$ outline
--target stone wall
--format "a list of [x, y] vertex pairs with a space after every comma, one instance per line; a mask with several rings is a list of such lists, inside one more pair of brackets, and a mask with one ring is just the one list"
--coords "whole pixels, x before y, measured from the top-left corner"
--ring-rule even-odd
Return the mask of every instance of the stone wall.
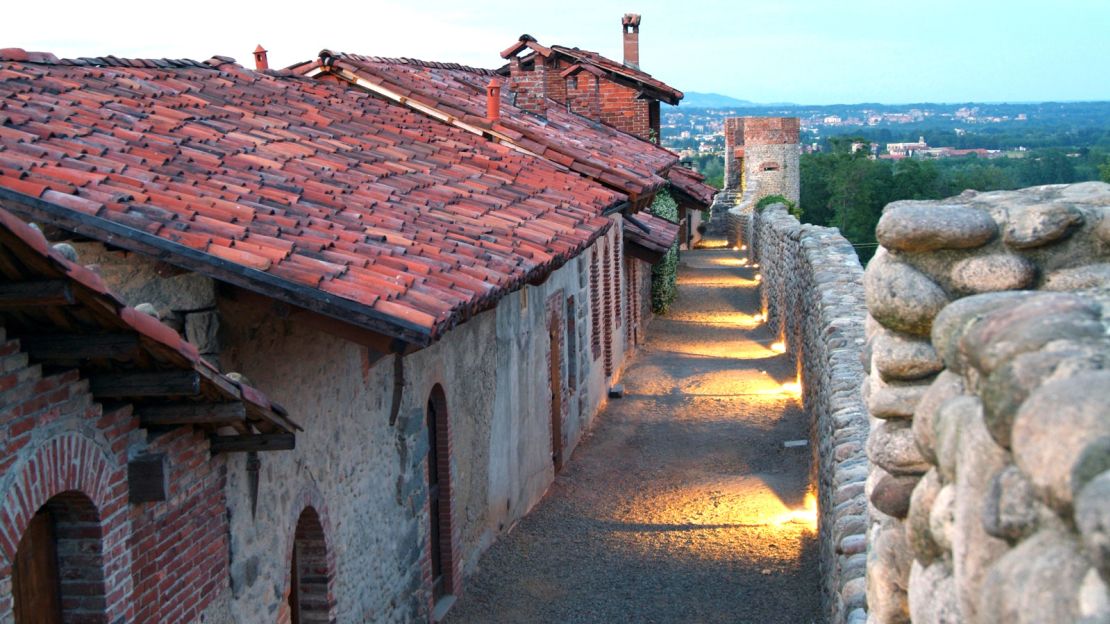
[[731, 212], [730, 242], [748, 245], [750, 259], [757, 264], [762, 275], [761, 294], [766, 322], [783, 339], [797, 364], [805, 408], [812, 420], [813, 467], [819, 504], [819, 539], [823, 605], [828, 622], [862, 624], [865, 620], [865, 583], [867, 508], [864, 486], [867, 475], [865, 448], [868, 432], [867, 413], [858, 389], [865, 376], [861, 361], [864, 342], [865, 309], [862, 291], [863, 272], [852, 246], [834, 229], [801, 224], [780, 205], [770, 206], [758, 214], [750, 211], [752, 195], [745, 193], [744, 202]]
[[867, 450], [872, 463], [867, 489], [871, 507], [867, 597], [873, 622], [1110, 622], [1110, 548], [1110, 342], [1110, 184], [1085, 183], [979, 194], [971, 191], [949, 200], [896, 202], [886, 207], [877, 228], [880, 249], [867, 268], [865, 279], [869, 318], [868, 378], [864, 392], [873, 421]]

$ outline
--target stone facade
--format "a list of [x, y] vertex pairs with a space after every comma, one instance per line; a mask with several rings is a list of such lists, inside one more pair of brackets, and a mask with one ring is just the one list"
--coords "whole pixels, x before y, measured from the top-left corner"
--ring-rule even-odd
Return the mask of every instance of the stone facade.
[[[303, 427], [293, 451], [202, 459], [200, 467], [219, 476], [215, 491], [197, 490], [218, 512], [220, 547], [203, 551], [224, 563], [205, 581], [212, 605], [206, 621], [290, 621], [291, 553], [317, 552], [328, 581], [319, 593], [321, 616], [340, 622], [408, 622], [428, 619], [431, 612], [429, 518], [427, 478], [429, 446], [425, 416], [430, 398], [439, 395], [447, 418], [438, 449], [449, 458], [441, 485], [446, 507], [446, 582], [450, 594], [465, 593], [465, 580], [486, 548], [533, 507], [607, 399], [607, 391], [650, 320], [650, 267], [623, 255], [620, 216], [613, 216], [614, 228], [538, 285], [526, 286], [502, 299], [497, 306], [456, 327], [431, 346], [396, 359], [304, 322], [291, 307], [186, 273], [181, 274], [141, 255], [108, 250], [98, 243], [77, 244], [80, 261], [91, 264], [133, 304], [146, 303], [184, 331], [197, 313], [212, 315], [211, 356], [226, 370], [236, 370], [287, 408]], [[552, 423], [551, 373], [553, 357], [559, 372], [558, 421]], [[306, 516], [312, 520], [317, 542], [310, 549], [299, 546]], [[591, 263], [605, 268], [591, 281]]]
[[863, 389], [873, 421], [867, 450], [872, 463], [867, 487], [871, 510], [867, 600], [873, 622], [1110, 622], [1107, 551], [1110, 510], [1110, 414], [1105, 407], [1110, 398], [1110, 310], [1110, 186], [1100, 182], [986, 193], [968, 192], [948, 200], [889, 204], [876, 229], [881, 248], [866, 269], [865, 282], [869, 316], [868, 379]]
[[867, 473], [865, 446], [868, 434], [867, 413], [858, 389], [865, 376], [861, 361], [864, 339], [865, 306], [862, 293], [863, 271], [851, 246], [835, 229], [801, 224], [779, 204], [754, 213], [752, 206], [757, 193], [748, 193], [730, 214], [730, 244], [747, 246], [750, 260], [758, 266], [762, 275], [761, 296], [765, 321], [783, 341], [798, 367], [804, 406], [813, 423], [812, 438], [814, 483], [819, 501], [819, 541], [824, 611], [829, 622], [861, 624], [866, 620], [865, 591], [867, 504], [864, 489]]

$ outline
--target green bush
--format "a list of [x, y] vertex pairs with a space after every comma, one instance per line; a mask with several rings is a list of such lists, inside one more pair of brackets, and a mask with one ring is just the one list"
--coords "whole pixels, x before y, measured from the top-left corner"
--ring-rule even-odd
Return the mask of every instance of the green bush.
[[802, 212], [796, 203], [785, 198], [784, 196], [776, 194], [764, 197], [758, 201], [755, 207], [755, 212], [760, 212], [770, 205], [779, 204], [783, 204], [791, 215], [801, 220]]
[[[651, 295], [653, 312], [664, 315], [677, 296], [676, 278], [678, 261], [678, 246], [677, 241], [664, 256], [661, 260], [652, 266], [652, 274]], [[648, 211], [652, 215], [663, 218], [674, 223], [678, 223], [678, 209], [677, 202], [664, 190], [658, 193]]]

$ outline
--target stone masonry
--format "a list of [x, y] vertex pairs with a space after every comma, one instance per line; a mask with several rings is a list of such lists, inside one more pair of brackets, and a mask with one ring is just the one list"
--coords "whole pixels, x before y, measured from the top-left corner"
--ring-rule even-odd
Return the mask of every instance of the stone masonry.
[[985, 193], [968, 192], [948, 200], [895, 202], [887, 206], [876, 230], [881, 247], [865, 272], [868, 321], [867, 379], [863, 391], [872, 417], [868, 452], [872, 465], [867, 487], [871, 508], [867, 580], [870, 621], [878, 623], [1110, 622], [1110, 411], [1110, 186], [1100, 182]]
[[858, 389], [866, 375], [860, 362], [864, 344], [865, 305], [862, 294], [863, 270], [850, 244], [835, 229], [801, 224], [780, 205], [773, 205], [758, 213], [751, 208], [762, 195], [750, 184], [740, 203], [728, 212], [729, 244], [748, 246], [750, 259], [762, 272], [761, 298], [767, 326], [780, 337], [796, 363], [805, 408], [811, 421], [812, 470], [819, 503], [819, 540], [823, 611], [828, 622], [861, 624], [866, 620], [865, 587], [867, 504], [864, 489], [867, 473], [865, 446], [868, 434], [867, 413]]

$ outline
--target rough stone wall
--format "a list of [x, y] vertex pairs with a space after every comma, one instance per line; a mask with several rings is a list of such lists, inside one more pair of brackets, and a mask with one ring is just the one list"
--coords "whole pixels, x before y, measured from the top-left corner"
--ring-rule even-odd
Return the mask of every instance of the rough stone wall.
[[[424, 459], [428, 451], [424, 415], [430, 391], [438, 383], [445, 393], [451, 439], [452, 526], [462, 576], [474, 569], [482, 552], [540, 499], [552, 481], [549, 369], [548, 302], [574, 295], [579, 354], [562, 353], [564, 457], [568, 457], [606, 394], [601, 358], [580, 360], [576, 392], [570, 392], [567, 361], [588, 352], [589, 290], [581, 287], [580, 259], [563, 267], [540, 286], [529, 286], [505, 298], [497, 307], [452, 330], [436, 344], [404, 358], [404, 394], [398, 422], [391, 427], [389, 417], [394, 380], [392, 357], [365, 366], [366, 350], [353, 344], [230, 302], [220, 304], [228, 334], [226, 365], [243, 373], [299, 417], [306, 430], [298, 435], [297, 450], [264, 456], [257, 515], [252, 520], [242, 460], [231, 466], [229, 482], [232, 516], [232, 574], [237, 616], [271, 612], [283, 603], [288, 581], [287, 560], [272, 554], [287, 552], [306, 491], [327, 508], [324, 526], [328, 547], [335, 552], [335, 605], [338, 621], [404, 622], [425, 617], [428, 597], [422, 570], [428, 549]], [[598, 244], [611, 243], [612, 234]]]
[[[33, 514], [48, 501], [53, 506], [66, 499], [88, 500], [91, 512], [76, 529], [84, 542], [77, 549], [64, 547], [62, 532], [58, 533], [63, 605], [67, 610], [65, 621], [76, 621], [75, 609], [110, 622], [228, 622], [228, 524], [224, 494], [225, 458], [210, 457], [205, 433], [183, 426], [153, 437], [141, 428], [129, 405], [105, 411], [88, 392], [88, 381], [80, 378], [77, 369], [45, 375], [40, 365], [30, 365], [17, 340], [7, 340], [0, 327], [0, 439], [4, 439], [0, 460], [0, 499], [5, 516], [0, 531], [0, 621], [12, 620], [12, 563], [18, 542]], [[166, 454], [167, 501], [136, 504], [128, 503], [127, 459], [146, 453]]]
[[151, 261], [134, 253], [121, 250], [110, 251], [100, 242], [72, 242], [81, 262], [99, 273], [118, 295], [133, 306], [148, 303], [154, 306], [158, 316], [163, 322], [175, 329], [196, 346], [201, 354], [213, 358], [219, 354], [219, 320], [216, 308], [216, 285], [212, 279], [198, 274], [181, 270], [166, 264]]
[[1110, 328], [1110, 184], [1085, 183], [979, 194], [971, 191], [947, 200], [895, 202], [886, 208], [876, 230], [881, 247], [867, 268], [865, 279], [869, 318], [869, 375], [864, 392], [873, 421], [868, 451], [872, 464], [868, 485], [871, 513], [867, 595], [873, 622], [1110, 622], [1110, 596], [1107, 592], [1110, 515]]
[[858, 389], [865, 376], [862, 364], [865, 310], [862, 290], [863, 272], [852, 246], [835, 229], [801, 224], [779, 204], [752, 215], [749, 237], [745, 238], [751, 260], [758, 265], [762, 275], [761, 294], [766, 322], [785, 342], [798, 367], [805, 409], [812, 420], [813, 465], [819, 505], [819, 541], [824, 611], [828, 622], [862, 624], [865, 620], [865, 591], [867, 504], [864, 489], [867, 473], [865, 448], [868, 432], [867, 413]]

